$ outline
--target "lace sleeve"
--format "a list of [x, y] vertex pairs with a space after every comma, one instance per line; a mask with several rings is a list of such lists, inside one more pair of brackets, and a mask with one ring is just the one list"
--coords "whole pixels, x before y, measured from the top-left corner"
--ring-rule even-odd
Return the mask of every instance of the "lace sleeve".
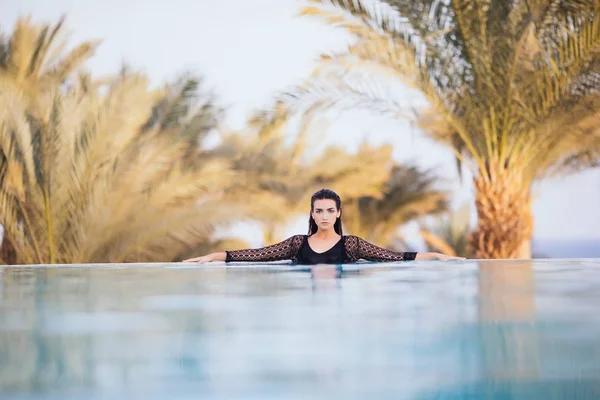
[[303, 239], [302, 235], [295, 235], [279, 243], [266, 247], [254, 249], [247, 249], [231, 251], [226, 251], [226, 262], [230, 262], [245, 261], [249, 262], [270, 261], [276, 261], [289, 259], [293, 259], [296, 255], [299, 249]]
[[417, 253], [415, 252], [396, 252], [376, 246], [356, 236], [348, 236], [346, 240], [346, 251], [350, 258], [354, 261], [361, 259], [372, 261], [404, 261], [415, 260]]

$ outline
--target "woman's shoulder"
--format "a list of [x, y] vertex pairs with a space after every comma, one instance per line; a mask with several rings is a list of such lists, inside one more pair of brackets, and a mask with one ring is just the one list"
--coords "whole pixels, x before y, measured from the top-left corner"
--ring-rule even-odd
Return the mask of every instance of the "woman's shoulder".
[[294, 235], [287, 239], [290, 240], [294, 243], [299, 244], [297, 243], [301, 243], [308, 237], [307, 235], [297, 234], [298, 235]]
[[361, 239], [360, 237], [353, 235], [345, 235], [341, 237], [343, 242], [346, 246], [357, 246]]

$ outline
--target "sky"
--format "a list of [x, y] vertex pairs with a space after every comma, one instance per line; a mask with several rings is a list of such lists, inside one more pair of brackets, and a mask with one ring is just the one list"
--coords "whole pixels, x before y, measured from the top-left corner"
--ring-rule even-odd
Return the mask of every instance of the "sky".
[[[249, 113], [267, 105], [276, 93], [301, 81], [310, 74], [320, 53], [342, 48], [347, 39], [343, 32], [326, 26], [319, 21], [297, 15], [303, 0], [173, 0], [169, 2], [152, 0], [96, 0], [0, 0], [0, 30], [4, 33], [10, 32], [18, 16], [31, 15], [34, 22], [55, 22], [64, 13], [67, 17], [67, 26], [71, 33], [71, 44], [92, 39], [103, 40], [95, 55], [87, 65], [93, 74], [101, 75], [114, 72], [125, 62], [134, 68], [146, 72], [153, 83], [159, 84], [183, 71], [192, 71], [205, 77], [206, 85], [215, 91], [220, 101], [228, 110], [226, 124], [233, 129], [242, 128]], [[447, 186], [453, 190], [452, 204], [455, 208], [465, 202], [473, 203], [473, 191], [468, 173], [461, 184], [458, 177], [452, 154], [441, 145], [425, 138], [405, 121], [394, 120], [358, 111], [344, 114], [333, 121], [325, 137], [314, 145], [340, 144], [353, 151], [365, 140], [374, 144], [392, 143], [394, 147], [394, 158], [400, 162], [431, 168], [447, 181]], [[536, 184], [533, 191], [534, 239], [600, 239], [600, 170], [596, 169], [559, 179], [547, 180]], [[403, 95], [409, 103], [414, 99], [407, 90]]]

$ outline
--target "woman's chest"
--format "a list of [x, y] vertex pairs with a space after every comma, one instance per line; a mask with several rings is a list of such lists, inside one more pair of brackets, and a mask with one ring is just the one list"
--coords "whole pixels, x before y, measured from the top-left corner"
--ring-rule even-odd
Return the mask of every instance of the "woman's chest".
[[334, 249], [338, 245], [342, 238], [330, 240], [321, 240], [314, 238], [308, 238], [307, 243], [311, 250], [317, 253], [325, 253]]
[[[319, 264], [324, 263], [328, 264], [335, 263], [341, 263], [344, 259], [344, 253], [341, 238], [339, 241], [335, 242], [328, 241], [316, 242], [305, 240], [299, 255], [298, 260], [301, 264]], [[315, 245], [315, 248], [311, 247]]]

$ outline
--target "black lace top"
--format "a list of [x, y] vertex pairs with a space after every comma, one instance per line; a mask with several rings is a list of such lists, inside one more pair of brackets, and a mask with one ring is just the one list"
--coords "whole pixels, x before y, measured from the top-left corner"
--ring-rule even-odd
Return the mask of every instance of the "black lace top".
[[309, 247], [307, 235], [295, 235], [279, 243], [262, 248], [227, 251], [226, 262], [260, 262], [290, 260], [297, 264], [342, 263], [349, 263], [362, 259], [372, 261], [393, 261], [414, 260], [417, 254], [416, 252], [395, 252], [374, 245], [356, 236], [343, 236], [340, 242], [324, 253], [316, 253]]
[[344, 239], [342, 238], [333, 246], [325, 252], [318, 253], [313, 250], [310, 245], [306, 236], [295, 260], [299, 264], [305, 265], [324, 264], [338, 264], [347, 262], [345, 255], [345, 252], [343, 244]]

